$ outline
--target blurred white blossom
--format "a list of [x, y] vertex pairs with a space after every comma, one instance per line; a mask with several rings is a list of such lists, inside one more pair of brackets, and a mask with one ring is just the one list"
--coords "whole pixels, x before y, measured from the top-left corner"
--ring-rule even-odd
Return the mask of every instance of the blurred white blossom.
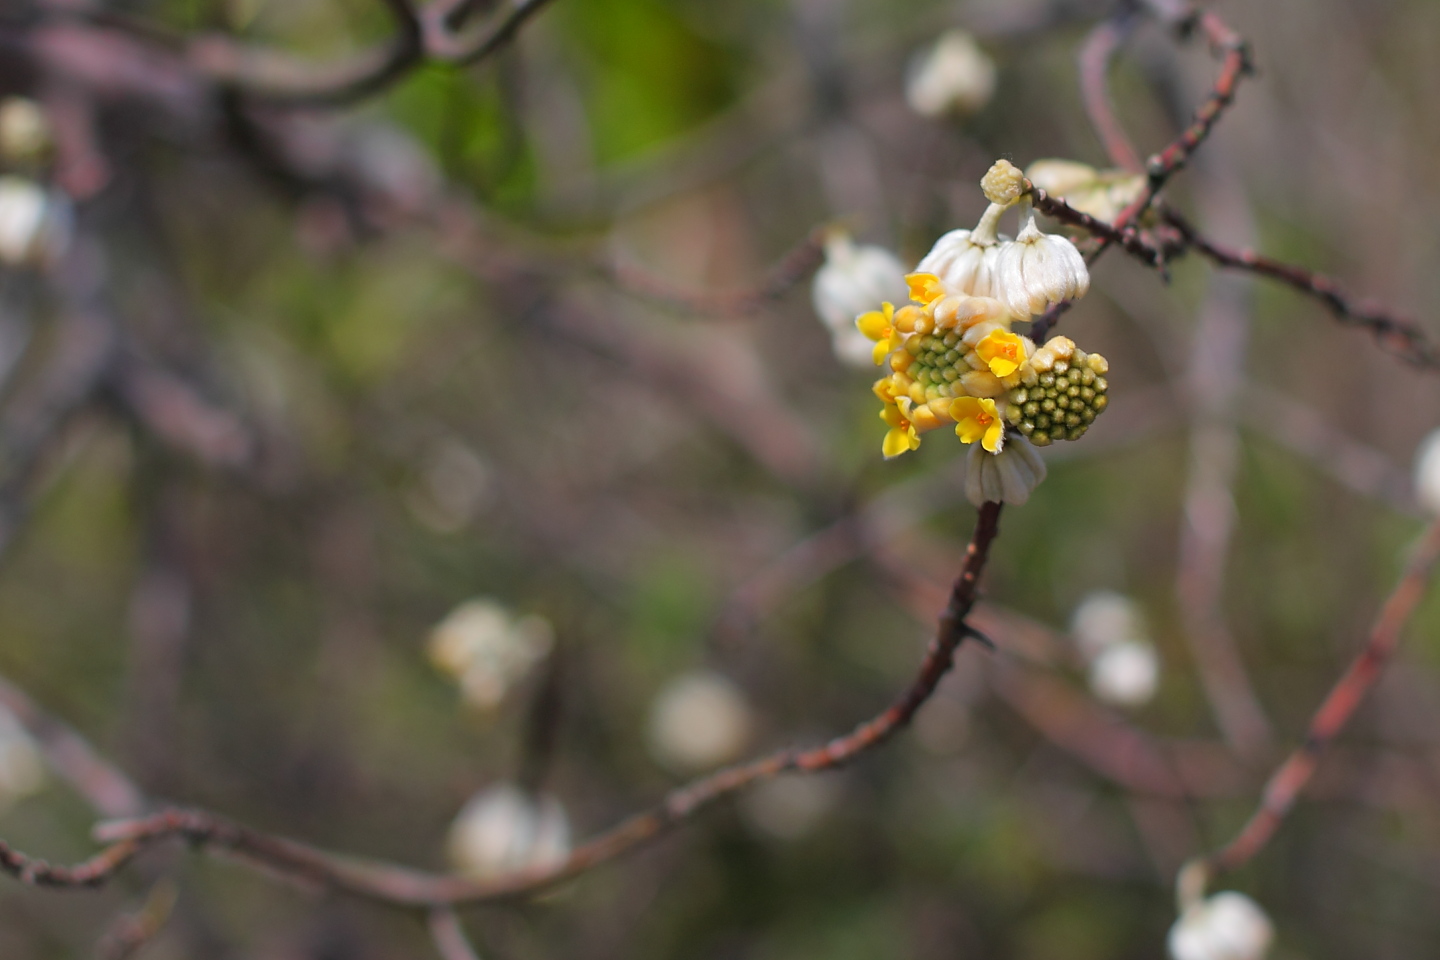
[[1139, 707], [1150, 701], [1158, 689], [1160, 666], [1158, 654], [1148, 634], [1143, 613], [1134, 601], [1120, 594], [1108, 591], [1098, 591], [1085, 596], [1072, 615], [1071, 630], [1080, 652], [1088, 664], [1088, 680], [1092, 693], [1103, 702], [1122, 707]]
[[52, 144], [52, 133], [49, 121], [40, 105], [35, 101], [28, 98], [13, 96], [0, 100], [0, 162], [10, 165], [23, 166], [32, 166], [41, 162], [49, 155]]
[[753, 727], [752, 712], [740, 690], [726, 678], [713, 672], [703, 671], [683, 675], [671, 680], [661, 689], [652, 707], [649, 722], [649, 743], [654, 759], [677, 773], [689, 773], [713, 768], [737, 759], [748, 744]]
[[1432, 514], [1440, 516], [1440, 428], [1423, 439], [1418, 451], [1415, 468], [1415, 486], [1416, 498], [1423, 509]]
[[978, 45], [972, 35], [962, 30], [951, 30], [941, 35], [932, 46], [916, 55], [910, 66], [905, 91], [906, 100], [912, 109], [923, 116], [934, 117], [950, 114], [965, 116], [977, 112], [989, 102], [994, 93], [996, 82], [996, 70], [993, 62]]
[[1194, 903], [1185, 908], [1168, 933], [1168, 948], [1173, 960], [1259, 960], [1266, 955], [1274, 936], [1273, 926], [1262, 908], [1250, 897], [1234, 891], [1225, 891]]
[[34, 266], [51, 260], [64, 250], [70, 235], [71, 211], [69, 203], [62, 194], [47, 191], [42, 186], [27, 178], [12, 176], [0, 176], [0, 263], [11, 266]]
[[517, 616], [492, 598], [478, 598], [461, 603], [433, 629], [429, 642], [429, 655], [435, 665], [458, 681], [465, 699], [474, 706], [488, 710], [498, 706], [509, 689], [524, 678], [534, 665], [548, 655], [553, 644], [553, 629], [547, 620], [535, 615]]
[[1116, 706], [1127, 707], [1139, 707], [1150, 701], [1157, 690], [1159, 675], [1158, 655], [1151, 643], [1135, 640], [1127, 640], [1112, 645], [1101, 651], [1090, 663], [1088, 679], [1091, 690], [1098, 699]]
[[557, 799], [548, 795], [532, 796], [515, 784], [503, 782], [476, 793], [464, 806], [453, 823], [448, 837], [447, 850], [452, 863], [458, 871], [468, 875], [488, 877], [524, 869], [553, 867], [564, 861], [570, 850], [570, 828], [564, 809]]
[[1072, 614], [1071, 633], [1077, 642], [1081, 652], [1087, 659], [1092, 659], [1108, 646], [1125, 641], [1146, 639], [1148, 635], [1143, 614], [1137, 604], [1130, 598], [1112, 591], [1095, 591], [1085, 596]]
[[814, 309], [831, 334], [833, 349], [838, 359], [850, 366], [873, 368], [873, 343], [856, 327], [856, 318], [864, 312], [876, 309], [884, 302], [902, 302], [908, 297], [904, 266], [894, 254], [880, 246], [855, 244], [849, 234], [834, 230], [825, 241], [825, 262], [816, 273], [812, 287]]

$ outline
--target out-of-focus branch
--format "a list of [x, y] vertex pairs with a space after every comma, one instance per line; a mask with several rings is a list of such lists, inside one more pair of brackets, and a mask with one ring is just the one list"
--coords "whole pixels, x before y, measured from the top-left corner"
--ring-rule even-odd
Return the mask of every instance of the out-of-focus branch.
[[1343, 292], [1331, 278], [1295, 265], [1287, 264], [1247, 249], [1234, 250], [1206, 238], [1184, 217], [1172, 209], [1164, 213], [1165, 222], [1177, 231], [1180, 241], [1178, 251], [1193, 249], [1221, 267], [1249, 272], [1275, 280], [1322, 302], [1341, 324], [1370, 331], [1381, 348], [1420, 368], [1440, 371], [1440, 353], [1416, 324], [1375, 306], [1362, 305]]
[[75, 789], [99, 815], [111, 818], [135, 817], [141, 814], [146, 806], [143, 794], [122, 772], [96, 754], [87, 741], [72, 729], [43, 711], [22, 690], [0, 677], [0, 705], [11, 712], [36, 742], [51, 770]]
[[908, 724], [953, 665], [957, 650], [966, 638], [977, 635], [966, 621], [976, 601], [979, 578], [997, 534], [1001, 504], [988, 502], [981, 508], [972, 540], [931, 644], [912, 683], [888, 708], [844, 735], [807, 750], [786, 749], [748, 763], [722, 770], [671, 792], [657, 808], [635, 816], [577, 848], [559, 866], [534, 868], [490, 880], [431, 874], [396, 865], [367, 862], [334, 855], [300, 843], [260, 833], [202, 811], [170, 809], [148, 817], [98, 825], [95, 838], [111, 845], [89, 860], [72, 867], [57, 867], [19, 852], [0, 841], [0, 867], [27, 884], [55, 887], [83, 887], [103, 884], [146, 847], [177, 836], [196, 845], [219, 850], [297, 882], [319, 885], [394, 906], [435, 908], [531, 894], [578, 875], [615, 858], [683, 822], [717, 800], [785, 772], [813, 772], [834, 769], [883, 744]]
[[1137, 173], [1144, 169], [1142, 160], [1115, 114], [1107, 80], [1108, 71], [1115, 53], [1134, 29], [1136, 19], [1132, 11], [1124, 10], [1114, 17], [1101, 21], [1091, 31], [1081, 49], [1078, 58], [1081, 94], [1087, 114], [1111, 162], [1117, 167]]
[[1302, 744], [1278, 767], [1266, 784], [1259, 807], [1234, 839], [1204, 861], [1210, 875], [1215, 875], [1236, 869], [1252, 860], [1269, 842], [1316, 771], [1322, 754], [1349, 721], [1393, 652], [1410, 617], [1425, 592], [1430, 574], [1440, 556], [1440, 521], [1429, 527], [1412, 553], [1399, 583], [1384, 603], [1361, 652], [1333, 688], [1313, 717]]
[[[1146, 188], [1139, 198], [1117, 216], [1112, 227], [1122, 231], [1137, 223], [1150, 208], [1169, 179], [1184, 166], [1205, 140], [1226, 109], [1233, 103], [1237, 86], [1242, 78], [1254, 72], [1248, 44], [1214, 13], [1207, 11], [1193, 13], [1178, 21], [1168, 15], [1164, 18], [1179, 23], [1184, 34], [1196, 29], [1204, 34], [1213, 51], [1221, 59], [1221, 68], [1209, 95], [1196, 111], [1191, 124], [1164, 149], [1148, 158], [1145, 165], [1147, 176]], [[1035, 323], [1032, 334], [1036, 340], [1043, 340], [1062, 314], [1070, 308], [1071, 301], [1063, 301], [1048, 309]], [[1099, 244], [1087, 257], [1087, 262], [1094, 263], [1115, 241], [1102, 237]]]
[[431, 935], [442, 960], [480, 960], [480, 956], [470, 942], [454, 910], [448, 907], [433, 910], [429, 913], [428, 924]]
[[120, 914], [112, 923], [97, 945], [95, 952], [95, 960], [125, 960], [134, 956], [160, 933], [173, 912], [178, 894], [173, 884], [167, 880], [160, 880], [151, 890], [145, 902], [138, 911]]

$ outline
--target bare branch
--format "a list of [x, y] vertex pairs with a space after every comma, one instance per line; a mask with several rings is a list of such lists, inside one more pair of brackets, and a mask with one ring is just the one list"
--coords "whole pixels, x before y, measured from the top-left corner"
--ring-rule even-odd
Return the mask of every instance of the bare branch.
[[1314, 715], [1302, 744], [1277, 768], [1267, 783], [1259, 806], [1234, 840], [1205, 860], [1211, 876], [1233, 870], [1249, 862], [1267, 845], [1313, 776], [1326, 749], [1347, 724], [1380, 675], [1381, 670], [1393, 652], [1410, 617], [1424, 595], [1430, 573], [1440, 556], [1440, 521], [1429, 527], [1411, 555], [1399, 583], [1384, 603], [1361, 652], [1333, 688]]

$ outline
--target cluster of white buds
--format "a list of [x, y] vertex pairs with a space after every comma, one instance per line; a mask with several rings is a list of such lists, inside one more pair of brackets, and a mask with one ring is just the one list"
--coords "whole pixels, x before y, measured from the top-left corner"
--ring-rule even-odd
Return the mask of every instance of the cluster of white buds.
[[1207, 874], [1202, 864], [1193, 862], [1182, 868], [1177, 879], [1177, 887], [1180, 915], [1169, 931], [1166, 945], [1173, 960], [1264, 960], [1274, 939], [1274, 927], [1264, 910], [1251, 898], [1236, 891], [1223, 891], [1205, 898], [1204, 891]]
[[551, 868], [563, 863], [570, 850], [570, 827], [563, 807], [557, 799], [548, 795], [533, 795], [513, 783], [503, 782], [478, 792], [467, 802], [452, 824], [447, 843], [447, 853], [458, 872], [477, 877], [493, 877], [520, 870]]
[[1426, 436], [1422, 442], [1417, 453], [1414, 482], [1416, 499], [1420, 506], [1429, 513], [1435, 516], [1440, 516], [1440, 428]]
[[839, 360], [851, 366], [866, 367], [871, 365], [872, 343], [855, 327], [855, 317], [880, 302], [900, 300], [906, 296], [905, 268], [899, 259], [886, 248], [873, 245], [857, 245], [849, 234], [840, 229], [827, 234], [825, 242], [825, 262], [816, 273], [812, 288], [814, 309], [831, 334], [833, 351]]
[[1034, 186], [1053, 196], [1064, 200], [1068, 205], [1101, 221], [1112, 222], [1129, 206], [1141, 198], [1146, 188], [1146, 177], [1121, 170], [1100, 170], [1080, 162], [1057, 159], [1046, 159], [1033, 162], [1024, 173]]
[[456, 679], [466, 702], [487, 712], [498, 707], [508, 691], [522, 680], [536, 664], [547, 656], [553, 646], [553, 630], [548, 621], [536, 615], [516, 616], [496, 600], [481, 598], [467, 601], [459, 605], [432, 630], [428, 646], [430, 658], [437, 668]]
[[1120, 707], [1139, 707], [1150, 701], [1156, 693], [1159, 677], [1159, 660], [1155, 647], [1148, 637], [1144, 617], [1136, 603], [1128, 597], [1108, 591], [1098, 591], [1085, 597], [1072, 615], [1071, 632], [1088, 666], [1088, 681], [1093, 694], [1102, 701]]
[[[989, 456], [1002, 457], [1008, 447], [1043, 446], [1055, 440], [1079, 438], [1108, 403], [1107, 361], [1097, 354], [1087, 354], [1066, 337], [1054, 337], [1041, 346], [1011, 329], [1056, 304], [1083, 296], [1090, 285], [1085, 262], [1069, 239], [1040, 232], [1025, 196], [1025, 180], [1018, 168], [1001, 159], [989, 170], [980, 184], [990, 204], [974, 230], [946, 233], [907, 279], [912, 303], [897, 309], [888, 302], [858, 317], [857, 326], [873, 343], [873, 360], [891, 370], [873, 385], [888, 429], [881, 448], [887, 459], [918, 448], [922, 433], [951, 423], [963, 444], [977, 443]], [[1022, 449], [1002, 464], [971, 456], [967, 492], [978, 504], [998, 493], [1001, 502], [1022, 503], [1045, 474], [1038, 457]], [[1015, 240], [1006, 239], [997, 232], [1000, 218], [1011, 206], [1019, 206], [1024, 229]]]
[[906, 100], [912, 109], [923, 116], [934, 118], [947, 115], [968, 116], [984, 108], [993, 96], [996, 84], [996, 70], [993, 62], [978, 45], [972, 35], [962, 30], [950, 30], [940, 36], [933, 45], [917, 54], [911, 63], [905, 89]]
[[715, 768], [738, 759], [750, 740], [754, 725], [752, 712], [743, 694], [735, 684], [720, 674], [701, 671], [681, 675], [664, 685], [652, 705], [648, 730], [648, 739], [652, 754], [659, 763], [676, 773], [687, 774]]
[[26, 98], [10, 97], [0, 101], [0, 183], [0, 264], [11, 267], [37, 267], [52, 262], [68, 245], [74, 213], [68, 198], [58, 190], [49, 189], [37, 179], [50, 157], [53, 146], [49, 122], [39, 104]]

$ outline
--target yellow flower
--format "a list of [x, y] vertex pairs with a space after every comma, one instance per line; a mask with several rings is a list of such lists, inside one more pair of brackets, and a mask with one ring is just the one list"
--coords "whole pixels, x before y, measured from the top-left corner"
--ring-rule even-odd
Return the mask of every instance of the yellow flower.
[[900, 346], [903, 341], [894, 326], [894, 306], [886, 301], [880, 310], [871, 311], [861, 314], [856, 321], [858, 329], [868, 338], [876, 342], [873, 351], [873, 362], [878, 365], [882, 363], [886, 355]]
[[998, 377], [1005, 377], [1015, 372], [1025, 359], [1025, 347], [1023, 339], [1014, 333], [998, 329], [983, 337], [976, 346], [976, 352], [988, 366], [991, 373]]
[[909, 286], [911, 299], [916, 302], [927, 306], [944, 297], [946, 292], [940, 279], [935, 274], [925, 273], [913, 273], [906, 276], [906, 281]]
[[1004, 433], [1004, 424], [993, 400], [988, 398], [961, 397], [954, 400], [950, 408], [950, 414], [957, 423], [956, 433], [961, 442], [967, 444], [980, 440], [984, 449], [993, 454], [999, 452], [1003, 445]]
[[908, 397], [899, 397], [895, 403], [886, 403], [879, 416], [890, 428], [886, 434], [882, 444], [882, 451], [885, 458], [890, 459], [918, 448], [920, 444], [919, 434], [908, 416], [912, 404]]

